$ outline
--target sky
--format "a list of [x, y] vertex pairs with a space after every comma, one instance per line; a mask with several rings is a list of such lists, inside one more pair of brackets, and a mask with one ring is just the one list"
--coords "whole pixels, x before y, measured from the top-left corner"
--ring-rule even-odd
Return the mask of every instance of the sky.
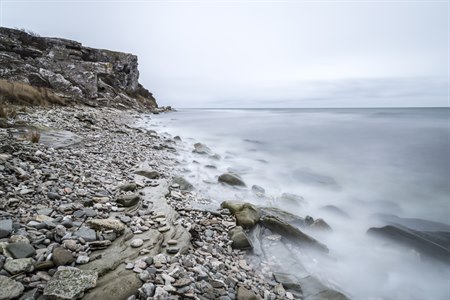
[[136, 1], [0, 0], [0, 26], [26, 28], [43, 36], [62, 37], [79, 41], [86, 46], [128, 52], [138, 55], [141, 83], [152, 92], [160, 105], [170, 105], [174, 107], [346, 107], [449, 106], [449, 1], [415, 0], [283, 1], [214, 1], [160, 1], [144, 0]]

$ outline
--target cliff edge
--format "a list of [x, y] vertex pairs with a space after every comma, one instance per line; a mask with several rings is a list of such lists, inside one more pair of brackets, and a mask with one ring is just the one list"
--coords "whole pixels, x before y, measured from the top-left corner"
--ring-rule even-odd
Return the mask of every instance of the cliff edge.
[[155, 110], [158, 106], [152, 94], [139, 83], [138, 59], [136, 55], [108, 50], [89, 48], [75, 41], [59, 38], [42, 37], [19, 30], [0, 27], [0, 78], [13, 82], [25, 83], [40, 89], [48, 89], [69, 102], [78, 102], [94, 106], [106, 106], [143, 108]]

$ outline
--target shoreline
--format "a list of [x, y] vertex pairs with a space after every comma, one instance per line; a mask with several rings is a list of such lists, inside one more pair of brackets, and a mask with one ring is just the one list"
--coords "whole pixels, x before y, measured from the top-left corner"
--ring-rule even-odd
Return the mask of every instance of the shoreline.
[[[108, 108], [80, 107], [26, 108], [32, 113], [19, 113], [18, 118], [41, 129], [41, 140], [48, 144], [35, 144], [9, 137], [6, 130], [0, 130], [2, 178], [1, 245], [3, 254], [0, 261], [2, 284], [18, 296], [23, 293], [73, 299], [85, 295], [83, 299], [145, 299], [149, 297], [156, 299], [296, 299], [303, 296], [299, 293], [287, 291], [288, 287], [270, 278], [273, 274], [269, 271], [265, 274], [251, 267], [245, 251], [232, 248], [228, 231], [236, 226], [234, 217], [226, 210], [212, 211], [193, 209], [189, 206], [196, 196], [173, 183], [171, 170], [175, 162], [168, 153], [176, 151], [175, 140], [163, 138], [154, 131], [133, 128], [131, 123], [143, 114], [132, 110], [124, 111]], [[87, 280], [64, 282], [62, 274], [76, 278], [82, 273]], [[63, 285], [78, 293], [64, 296]], [[20, 137], [20, 131], [13, 134]], [[72, 269], [63, 266], [77, 267]]]

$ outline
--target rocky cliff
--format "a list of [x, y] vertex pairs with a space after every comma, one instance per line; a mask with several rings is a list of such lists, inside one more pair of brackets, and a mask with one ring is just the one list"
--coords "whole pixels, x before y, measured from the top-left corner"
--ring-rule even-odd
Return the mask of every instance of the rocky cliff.
[[0, 78], [12, 81], [19, 81], [40, 88], [51, 88], [55, 93], [64, 98], [97, 106], [104, 106], [109, 105], [113, 106], [144, 107], [152, 109], [157, 107], [157, 103], [151, 93], [138, 82], [139, 76], [137, 56], [131, 54], [106, 50], [89, 48], [76, 41], [58, 38], [41, 37], [19, 30], [0, 27]]

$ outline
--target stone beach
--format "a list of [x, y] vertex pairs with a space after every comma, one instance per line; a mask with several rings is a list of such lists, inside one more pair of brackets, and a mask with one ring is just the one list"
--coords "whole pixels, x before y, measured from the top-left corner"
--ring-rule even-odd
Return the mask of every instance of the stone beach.
[[[142, 116], [137, 111], [77, 106], [73, 107], [28, 108], [17, 116], [14, 127], [0, 130], [0, 189], [0, 273], [2, 285], [0, 299], [11, 299], [23, 295], [21, 299], [153, 299], [321, 299], [320, 295], [331, 294], [333, 299], [345, 299], [344, 295], [329, 289], [309, 275], [277, 273], [277, 263], [268, 257], [252, 255], [258, 252], [250, 236], [254, 230], [267, 231], [264, 226], [267, 222], [273, 231], [259, 238], [271, 243], [281, 243], [285, 235], [326, 251], [326, 247], [283, 221], [268, 209], [258, 208], [249, 203], [227, 202], [215, 210], [199, 209], [197, 204], [202, 201], [190, 183], [171, 172], [176, 163], [176, 145], [179, 140], [160, 136], [156, 132], [133, 127], [133, 122]], [[22, 127], [16, 124], [46, 128], [41, 131], [42, 143], [33, 144], [21, 138]], [[54, 137], [53, 132], [61, 133]]]

